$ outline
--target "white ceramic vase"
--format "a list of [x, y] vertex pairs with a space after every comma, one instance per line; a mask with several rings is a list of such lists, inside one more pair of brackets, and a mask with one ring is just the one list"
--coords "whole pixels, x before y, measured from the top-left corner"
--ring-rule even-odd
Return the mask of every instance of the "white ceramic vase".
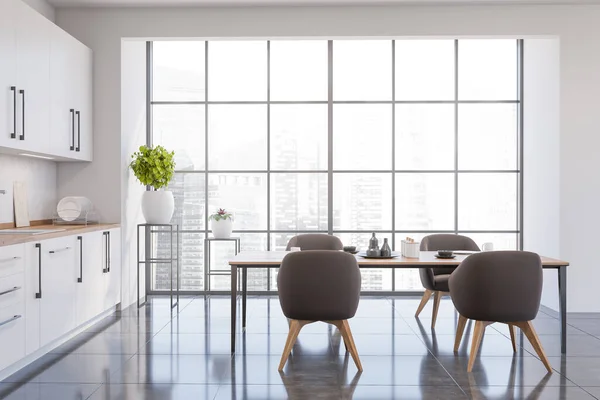
[[217, 238], [222, 239], [231, 237], [233, 227], [233, 223], [232, 219], [225, 219], [217, 220], [211, 219], [211, 229], [214, 237]]
[[145, 191], [142, 198], [142, 210], [144, 218], [148, 224], [170, 224], [174, 209], [174, 198], [171, 191]]

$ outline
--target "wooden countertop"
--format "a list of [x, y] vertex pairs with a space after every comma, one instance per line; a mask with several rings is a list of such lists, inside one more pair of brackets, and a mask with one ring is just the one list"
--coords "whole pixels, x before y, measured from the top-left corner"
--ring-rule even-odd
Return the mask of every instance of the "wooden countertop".
[[20, 230], [43, 229], [62, 229], [61, 231], [39, 234], [33, 234], [29, 235], [25, 234], [0, 234], [0, 247], [44, 240], [92, 232], [112, 229], [120, 227], [120, 224], [92, 224], [87, 226], [81, 225], [39, 225], [23, 228], [16, 228]]

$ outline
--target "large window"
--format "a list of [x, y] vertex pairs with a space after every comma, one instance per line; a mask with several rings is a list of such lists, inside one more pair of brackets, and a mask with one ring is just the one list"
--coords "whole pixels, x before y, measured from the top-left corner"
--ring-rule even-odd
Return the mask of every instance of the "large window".
[[[520, 248], [521, 149], [520, 46], [519, 40], [309, 40], [235, 41], [156, 41], [149, 44], [151, 76], [149, 98], [152, 114], [149, 136], [152, 144], [160, 144], [176, 152], [177, 171], [170, 187], [177, 199], [174, 221], [181, 225], [182, 290], [202, 291], [209, 287], [204, 274], [205, 253], [204, 240], [210, 233], [209, 215], [219, 207], [234, 211], [236, 236], [240, 236], [242, 250], [280, 250], [296, 233], [317, 232], [337, 234], [343, 242], [365, 248], [372, 231], [398, 249], [400, 240], [408, 236], [418, 240], [429, 233], [457, 233], [472, 236], [477, 243], [493, 242], [496, 249]], [[406, 291], [422, 289], [417, 270], [364, 270], [363, 291]], [[252, 271], [248, 288], [261, 291], [276, 289], [276, 270]], [[210, 252], [212, 270], [225, 269], [234, 247], [218, 242]], [[151, 290], [160, 291], [170, 287], [164, 266], [154, 265]], [[223, 274], [210, 276], [210, 290], [229, 290], [229, 276]], [[168, 239], [159, 235], [157, 250]]]

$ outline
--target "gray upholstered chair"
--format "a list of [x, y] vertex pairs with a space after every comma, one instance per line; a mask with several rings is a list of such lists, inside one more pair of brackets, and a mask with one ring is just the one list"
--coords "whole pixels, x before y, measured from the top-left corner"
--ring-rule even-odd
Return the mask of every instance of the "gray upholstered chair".
[[[415, 314], [417, 318], [433, 294], [434, 300], [431, 328], [435, 327], [441, 297], [449, 292], [448, 281], [450, 275], [454, 269], [448, 268], [423, 268], [419, 270], [421, 281], [425, 289], [425, 292]], [[476, 243], [469, 237], [452, 234], [433, 234], [423, 238], [420, 244], [420, 251], [457, 250], [479, 251], [480, 250]]]
[[509, 327], [513, 350], [516, 351], [514, 326], [519, 327], [527, 337], [548, 371], [553, 372], [531, 321], [536, 317], [540, 304], [543, 281], [541, 258], [536, 253], [520, 251], [494, 251], [470, 255], [456, 269], [449, 279], [449, 286], [453, 303], [460, 314], [455, 342], [455, 352], [459, 345], [467, 320], [476, 320], [467, 371], [471, 373], [486, 326], [495, 322], [506, 323]]
[[335, 236], [324, 234], [303, 234], [292, 237], [287, 244], [286, 249], [288, 252], [293, 247], [299, 247], [303, 250], [343, 250], [343, 245], [340, 239]]
[[290, 320], [288, 337], [284, 349], [279, 367], [280, 372], [286, 363], [300, 331], [303, 326], [318, 321], [323, 321], [334, 325], [339, 329], [347, 349], [350, 353], [358, 369], [362, 371], [362, 367], [348, 322], [355, 314], [358, 306], [361, 286], [361, 274], [355, 257], [348, 253], [326, 250], [310, 250], [290, 253], [286, 255], [282, 261], [277, 279], [279, 298], [284, 315]]

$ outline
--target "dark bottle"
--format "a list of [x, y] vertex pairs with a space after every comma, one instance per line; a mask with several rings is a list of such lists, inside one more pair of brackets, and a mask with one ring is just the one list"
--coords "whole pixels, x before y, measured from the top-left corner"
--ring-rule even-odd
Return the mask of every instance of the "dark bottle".
[[378, 243], [378, 239], [376, 238], [375, 233], [372, 233], [372, 236], [369, 241], [369, 249], [379, 249]]
[[384, 242], [381, 248], [380, 253], [381, 257], [390, 257], [392, 252], [390, 247], [388, 243], [388, 239], [386, 238], [384, 238]]
[[375, 236], [375, 233], [373, 233], [372, 236], [369, 241], [369, 246], [366, 253], [368, 257], [378, 257], [380, 256], [380, 252], [378, 244], [378, 240]]

